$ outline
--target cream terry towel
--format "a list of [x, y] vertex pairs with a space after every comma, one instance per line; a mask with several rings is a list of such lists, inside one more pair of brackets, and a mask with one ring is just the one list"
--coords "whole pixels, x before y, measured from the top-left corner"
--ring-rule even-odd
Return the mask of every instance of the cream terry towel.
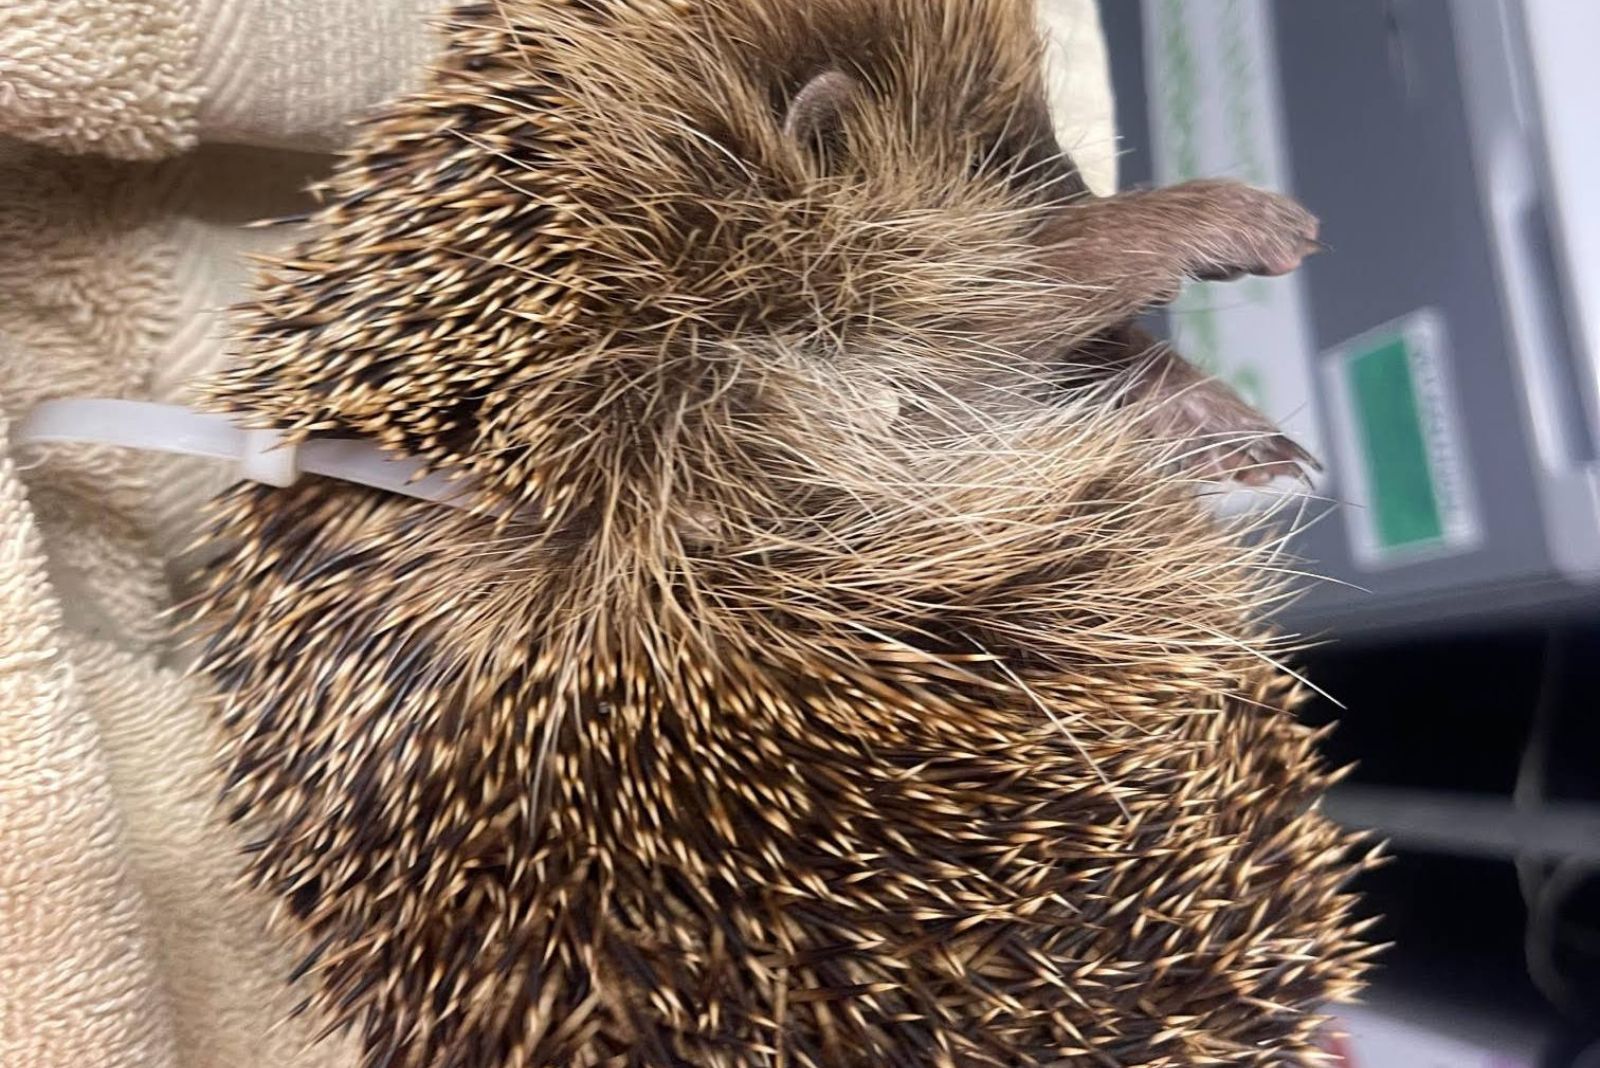
[[[267, 905], [233, 886], [235, 839], [212, 818], [208, 772], [211, 744], [200, 693], [177, 672], [158, 616], [175, 600], [173, 555], [193, 532], [196, 509], [230, 474], [204, 464], [77, 447], [12, 456], [0, 432], [0, 1066], [7, 1068], [342, 1068], [356, 1063], [348, 1041], [314, 1043], [310, 1020], [291, 1018], [283, 955], [263, 931]], [[0, 425], [44, 399], [75, 394], [180, 400], [185, 383], [221, 357], [221, 309], [241, 297], [249, 274], [241, 255], [289, 240], [284, 230], [245, 230], [247, 221], [300, 211], [306, 184], [323, 173], [349, 119], [420, 78], [429, 46], [426, 21], [442, 0], [0, 0]], [[1093, 0], [1040, 0], [1041, 19], [1054, 41], [1047, 57], [1060, 137], [1101, 193], [1114, 186], [1115, 158], [1106, 59]]]
[[430, 48], [425, 22], [441, 8], [441, 0], [6, 0], [0, 7], [0, 133], [72, 153], [95, 153], [120, 159], [157, 159], [208, 141], [325, 151], [339, 147], [347, 119], [385, 98], [418, 74]]

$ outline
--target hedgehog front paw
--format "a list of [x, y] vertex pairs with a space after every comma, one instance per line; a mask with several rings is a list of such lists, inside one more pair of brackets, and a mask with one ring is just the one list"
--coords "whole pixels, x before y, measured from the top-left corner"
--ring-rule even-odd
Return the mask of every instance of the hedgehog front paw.
[[1183, 200], [1190, 216], [1200, 224], [1189, 228], [1193, 238], [1187, 242], [1186, 273], [1199, 280], [1230, 280], [1246, 275], [1276, 276], [1295, 270], [1306, 257], [1322, 248], [1317, 218], [1290, 197], [1229, 180], [1201, 180], [1182, 184], [1170, 190], [1174, 197]]

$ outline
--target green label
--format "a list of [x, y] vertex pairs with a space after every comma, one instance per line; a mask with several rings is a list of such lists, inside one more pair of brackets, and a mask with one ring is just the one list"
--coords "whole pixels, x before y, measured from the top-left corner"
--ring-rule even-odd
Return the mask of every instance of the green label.
[[1422, 308], [1333, 347], [1323, 358], [1323, 377], [1335, 430], [1336, 475], [1353, 561], [1365, 569], [1378, 569], [1475, 550], [1483, 541], [1483, 532], [1453, 392], [1448, 331], [1436, 308]]
[[1391, 335], [1350, 356], [1344, 367], [1365, 471], [1370, 517], [1379, 546], [1390, 549], [1434, 544], [1445, 540], [1445, 523], [1432, 467], [1409, 346], [1404, 335]]

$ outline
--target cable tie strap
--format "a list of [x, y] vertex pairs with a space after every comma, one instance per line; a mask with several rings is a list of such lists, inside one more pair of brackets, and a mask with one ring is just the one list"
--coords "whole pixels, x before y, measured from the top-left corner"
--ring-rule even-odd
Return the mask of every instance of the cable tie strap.
[[82, 442], [179, 454], [234, 462], [243, 478], [278, 487], [292, 486], [302, 472], [333, 478], [423, 500], [465, 507], [470, 503], [461, 483], [438, 473], [425, 474], [420, 461], [390, 456], [371, 442], [355, 439], [313, 439], [293, 444], [281, 432], [268, 429], [242, 429], [225, 416], [196, 412], [181, 406], [119, 399], [71, 398], [44, 402], [31, 411], [12, 433], [15, 446], [55, 442]]

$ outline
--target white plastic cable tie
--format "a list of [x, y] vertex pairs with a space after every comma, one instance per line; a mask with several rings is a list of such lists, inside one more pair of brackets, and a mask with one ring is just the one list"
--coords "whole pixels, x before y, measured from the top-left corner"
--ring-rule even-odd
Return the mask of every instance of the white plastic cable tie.
[[269, 429], [246, 429], [241, 433], [242, 451], [239, 466], [240, 473], [244, 478], [281, 488], [293, 485], [299, 475], [298, 446], [285, 441], [279, 432]]
[[11, 435], [16, 446], [57, 442], [80, 442], [131, 448], [234, 462], [243, 478], [279, 487], [292, 485], [302, 471], [432, 502], [466, 507], [462, 485], [437, 472], [423, 476], [421, 462], [389, 456], [371, 442], [354, 439], [314, 439], [295, 445], [275, 430], [243, 430], [225, 416], [195, 412], [181, 406], [119, 399], [75, 398], [43, 402], [29, 413]]

